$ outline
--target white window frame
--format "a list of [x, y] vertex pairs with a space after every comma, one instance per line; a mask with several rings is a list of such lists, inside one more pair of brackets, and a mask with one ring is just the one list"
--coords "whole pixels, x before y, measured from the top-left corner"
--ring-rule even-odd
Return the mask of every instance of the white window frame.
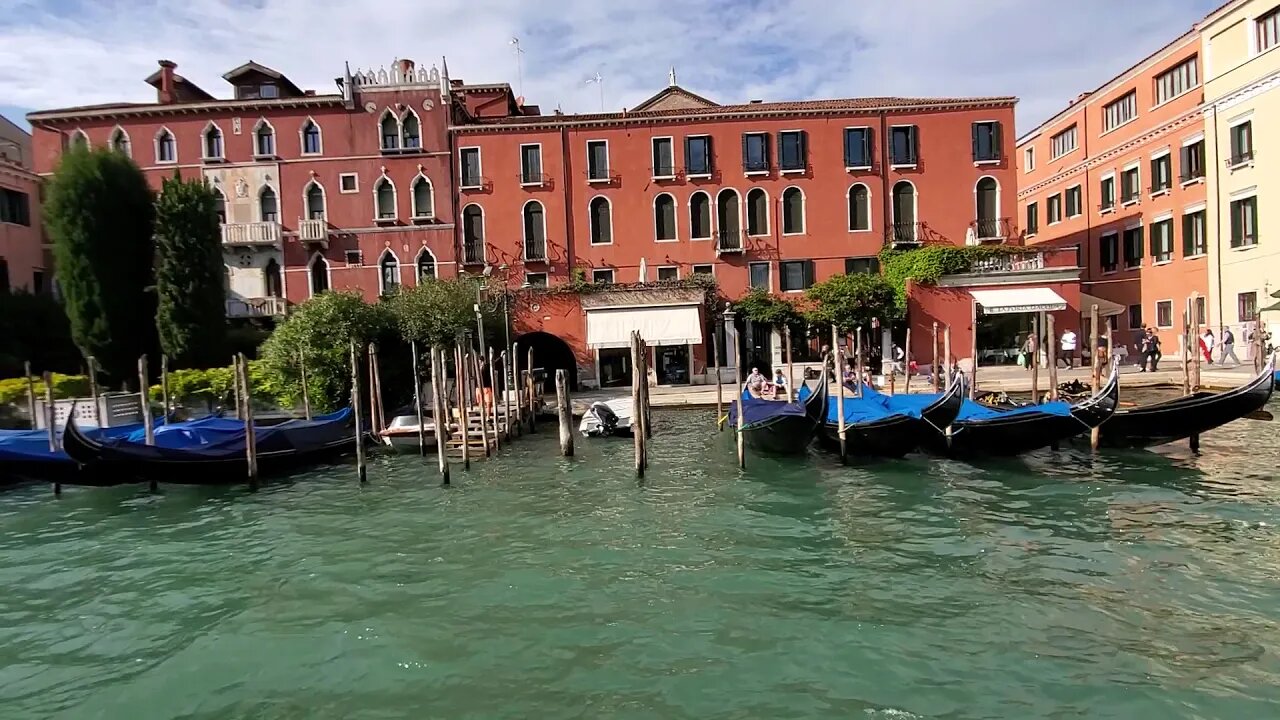
[[[1169, 103], [1200, 87], [1203, 81], [1201, 77], [1202, 70], [1199, 66], [1198, 54], [1191, 56], [1155, 75], [1152, 79], [1152, 99], [1156, 103], [1150, 108], [1153, 110]], [[1168, 97], [1162, 101], [1158, 100], [1159, 90], [1159, 84], [1162, 77], [1179, 71], [1188, 64], [1192, 67], [1195, 74], [1195, 82], [1181, 91]]]
[[[656, 194], [651, 203], [651, 219], [653, 222], [653, 233], [654, 242], [663, 244], [679, 242], [678, 202], [673, 193], [665, 191]], [[658, 199], [664, 196], [670, 197], [671, 202], [673, 221], [674, 237], [669, 239], [660, 239], [658, 236], [658, 227], [656, 209]], [[612, 208], [610, 211], [610, 219], [612, 223]]]
[[[360, 268], [367, 267], [363, 261], [363, 250], [358, 248], [344, 250], [344, 260], [347, 268]], [[354, 253], [358, 259], [356, 263], [352, 265], [351, 256]]]
[[[378, 141], [379, 152], [398, 152], [402, 149], [401, 145], [402, 137], [402, 124], [398, 115], [390, 107], [386, 107], [383, 112], [377, 116], [375, 123]], [[389, 117], [396, 123], [396, 130], [395, 134], [397, 145], [394, 147], [388, 147], [383, 144], [384, 137], [383, 128], [383, 122]]]
[[415, 285], [422, 285], [422, 278], [419, 272], [419, 267], [424, 254], [430, 256], [432, 261], [433, 273], [432, 278], [439, 279], [439, 264], [438, 259], [428, 246], [424, 244], [414, 258], [413, 265], [413, 272], [415, 279]]
[[[264, 117], [260, 117], [252, 129], [252, 157], [255, 159], [265, 159], [278, 157], [279, 149], [278, 142], [279, 138], [273, 124]], [[259, 131], [265, 126], [271, 130], [271, 153], [259, 153]]]
[[654, 180], [672, 180], [676, 178], [675, 152], [674, 140], [674, 136], [652, 136], [650, 146], [650, 161], [653, 161], [658, 140], [667, 140], [670, 153], [670, 174], [663, 175], [659, 175], [657, 166], [655, 164], [651, 169], [651, 178]]
[[1024, 160], [1024, 172], [1035, 171], [1035, 150], [1034, 146], [1023, 148]]
[[[1183, 256], [1183, 260], [1201, 258], [1206, 256], [1209, 242], [1208, 232], [1207, 211], [1207, 202], [1200, 202], [1193, 205], [1188, 206], [1182, 209], [1179, 219], [1181, 220], [1190, 215], [1197, 214], [1201, 214], [1202, 218], [1202, 238], [1204, 246], [1203, 252]], [[1183, 225], [1180, 221], [1179, 225]]]
[[276, 219], [274, 222], [279, 223], [281, 215], [281, 197], [280, 193], [276, 188], [269, 184], [264, 183], [259, 189], [255, 196], [255, 208], [260, 222], [270, 222], [265, 216], [262, 209], [262, 195], [267, 191], [271, 191], [275, 199], [276, 209]]
[[[480, 146], [463, 146], [458, 148], [458, 169], [459, 189], [464, 190], [469, 190], [482, 189], [484, 185], [483, 164], [483, 154]], [[466, 151], [475, 150], [477, 161], [477, 175], [476, 180], [478, 184], [474, 185], [468, 185], [464, 184], [465, 173], [464, 169], [465, 167], [464, 156]]]
[[[424, 172], [420, 170], [410, 183], [411, 219], [416, 220], [425, 220], [434, 219], [435, 215], [434, 211], [435, 207], [434, 186], [430, 179]], [[417, 205], [416, 187], [421, 182], [425, 182], [428, 187], [428, 191], [431, 203], [431, 212], [428, 214], [421, 214]]]
[[[323, 155], [323, 147], [324, 143], [322, 126], [312, 116], [308, 116], [299, 127], [298, 133], [299, 137], [299, 145], [300, 155], [308, 157], [318, 157]], [[306, 130], [309, 124], [313, 126], [317, 129], [318, 146], [318, 150], [314, 152], [308, 152], [306, 149]]]
[[[178, 163], [179, 153], [179, 149], [176, 136], [166, 125], [158, 129], [153, 137], [153, 146], [155, 162], [156, 165], [173, 165]], [[173, 155], [171, 159], [162, 161], [160, 153], [161, 138], [166, 135], [169, 137], [172, 143], [173, 151]]]
[[306, 265], [307, 276], [306, 283], [308, 297], [315, 297], [316, 295], [312, 282], [313, 266], [318, 261], [323, 263], [325, 267], [327, 291], [333, 291], [332, 270], [332, 265], [323, 254], [321, 251], [317, 251], [312, 254], [310, 259]]
[[86, 150], [92, 150], [92, 144], [88, 135], [82, 128], [77, 128], [69, 134], [69, 144], [73, 145], [77, 142], [77, 138], [82, 141]]
[[387, 246], [379, 256], [376, 266], [378, 277], [379, 295], [385, 295], [387, 291], [383, 277], [382, 264], [389, 254], [395, 261], [396, 273], [399, 280], [397, 287], [403, 287], [403, 279], [401, 271], [402, 265], [398, 257], [392, 248]]
[[303, 212], [302, 219], [311, 219], [308, 198], [308, 194], [313, 186], [319, 189], [322, 202], [323, 219], [327, 222], [327, 191], [321, 182], [317, 178], [313, 177], [303, 186], [301, 195]]
[[[1079, 129], [1077, 123], [1072, 124], [1056, 133], [1050, 137], [1050, 146], [1051, 162], [1056, 160], [1078, 150], [1079, 146]], [[1072, 142], [1070, 147], [1065, 149], [1060, 153], [1054, 153], [1055, 140], [1066, 135], [1067, 133], [1071, 133]]]
[[[974, 167], [978, 167], [986, 165], [997, 165], [1004, 162], [1003, 149], [1002, 147], [995, 148], [998, 157], [995, 159], [977, 160], [973, 160]], [[979, 125], [993, 125], [1001, 131], [998, 134], [1003, 143], [1003, 128], [1002, 124], [999, 120], [991, 119], [980, 119], [971, 122], [971, 133], [973, 127]]]
[[[846, 191], [845, 199], [846, 211], [846, 225], [849, 233], [871, 233], [874, 224], [871, 211], [872, 205], [872, 191], [870, 185], [864, 182], [859, 181], [850, 184]], [[852, 195], [853, 189], [859, 185], [863, 186], [867, 192], [867, 229], [852, 229], [852, 215], [850, 211], [850, 196]]]
[[[1170, 146], [1165, 146], [1150, 153], [1150, 161], [1153, 163], [1164, 158], [1169, 158], [1169, 186], [1161, 190], [1150, 192], [1150, 196], [1154, 198], [1169, 194], [1174, 184], [1175, 180], [1174, 166], [1172, 165], [1171, 150]], [[1155, 176], [1153, 172], [1151, 182], [1155, 182]]]
[[[872, 140], [870, 151], [874, 152], [875, 143], [874, 142], [874, 128], [866, 125], [860, 126], [848, 126], [844, 128], [841, 135], [842, 145], [842, 155], [844, 148], [843, 143], [845, 142], [848, 130], [864, 130]], [[846, 172], [869, 171], [873, 168], [873, 163], [869, 161], [866, 165], [850, 166], [846, 164], [845, 168]], [[869, 156], [867, 160], [872, 160]]]
[[[348, 173], [340, 173], [338, 177], [339, 181], [338, 185], [340, 194], [355, 194], [359, 192], [359, 174], [355, 172]], [[345, 178], [350, 178], [355, 181], [352, 189], [350, 190], [344, 189], [343, 182]]]
[[[1057, 192], [1049, 195], [1045, 198], [1046, 218], [1046, 226], [1050, 227], [1061, 223], [1064, 220], [1065, 200], [1063, 192]], [[1053, 206], [1052, 201], [1057, 199], [1057, 207], [1058, 211], [1056, 220], [1050, 219], [1054, 216], [1051, 210]]]
[[[587, 178], [589, 184], [606, 184], [611, 183], [612, 179], [611, 168], [611, 160], [608, 139], [589, 139], [585, 141]], [[592, 145], [603, 144], [605, 151], [605, 160], [604, 177], [600, 178], [591, 178], [591, 167]]]
[[[398, 191], [394, 183], [384, 170], [379, 176], [372, 185], [372, 194], [374, 206], [373, 220], [375, 224], [382, 223], [393, 222], [399, 219], [398, 214]], [[391, 188], [392, 196], [392, 217], [382, 218], [378, 201], [379, 190], [385, 182]]]
[[[781, 221], [782, 236], [802, 236], [807, 234], [807, 198], [802, 188], [794, 184], [783, 189], [779, 196]], [[798, 232], [786, 232], [785, 216], [786, 208], [786, 197], [788, 192], [793, 189], [797, 190], [800, 194], [801, 210], [800, 215], [801, 227]]]
[[466, 234], [467, 227], [466, 222], [466, 210], [474, 205], [479, 210], [481, 221], [481, 231], [479, 239], [481, 252], [480, 262], [488, 265], [487, 254], [487, 210], [480, 202], [469, 202], [462, 206], [459, 212], [459, 218], [463, 225], [461, 234], [461, 238], [463, 245], [461, 255], [461, 262], [467, 263], [465, 252]]
[[[712, 240], [715, 236], [716, 207], [714, 199], [708, 191], [700, 189], [690, 194], [688, 203], [688, 207], [690, 222], [690, 241], [707, 241]], [[706, 196], [708, 203], [708, 235], [704, 237], [697, 237], [693, 235], [693, 227], [692, 223], [693, 213], [692, 205], [694, 196], [699, 194]]]
[[[1174, 326], [1174, 308], [1172, 299], [1162, 299], [1155, 302], [1155, 315], [1154, 319], [1157, 329], [1172, 329]], [[1168, 325], [1164, 325], [1160, 324], [1160, 305], [1163, 303], [1168, 303], [1170, 308], [1169, 317], [1170, 321]]]
[[750, 131], [743, 133], [744, 138], [747, 136], [762, 136], [765, 138], [764, 143], [767, 161], [766, 162], [767, 167], [762, 170], [746, 170], [747, 157], [743, 156], [743, 168], [744, 176], [748, 177], [759, 176], [768, 176], [772, 171], [772, 159], [770, 149], [769, 133], [765, 131]]
[[[886, 155], [891, 169], [917, 169], [920, 153], [918, 133], [919, 126], [914, 124], [898, 124], [889, 126], [887, 141], [888, 147], [885, 148]], [[897, 163], [893, 162], [893, 149], [892, 145], [893, 131], [898, 128], [913, 128], [914, 149], [916, 157], [914, 162], [904, 163]]]
[[[542, 288], [549, 287], [549, 273], [545, 271], [538, 272], [524, 272], [524, 286], [531, 288]], [[542, 280], [542, 285], [534, 285], [530, 280], [530, 278], [541, 276]]]
[[[209, 120], [201, 132], [201, 160], [204, 162], [222, 162], [226, 160], [226, 135], [215, 121]], [[208, 154], [208, 150], [209, 134], [211, 130], [216, 130], [220, 139], [220, 148], [221, 154], [216, 156]]]
[[787, 259], [783, 260], [779, 259], [777, 263], [779, 270], [778, 276], [779, 284], [779, 292], [790, 294], [797, 294], [805, 292], [808, 288], [781, 290], [781, 279], [783, 275], [781, 271], [781, 265], [785, 263], [814, 263], [814, 259]]
[[[543, 177], [546, 174], [542, 171], [544, 156], [543, 158], [542, 144], [538, 142], [536, 143], [523, 143], [519, 145], [519, 179], [521, 187], [539, 187], [544, 184]], [[525, 149], [531, 147], [536, 147], [538, 160], [539, 170], [537, 179], [526, 179], [524, 165]]]
[[[614, 221], [611, 198], [603, 194], [597, 194], [588, 200], [588, 235], [587, 239], [589, 247], [609, 246], [614, 244]], [[591, 208], [597, 198], [603, 198], [609, 207], [609, 242], [593, 242], [591, 235], [591, 231], [595, 220], [592, 215]]]
[[[1116, 260], [1114, 269], [1108, 270], [1100, 264], [1100, 271], [1102, 275], [1111, 275], [1119, 273], [1123, 269], [1124, 263], [1123, 253], [1124, 249], [1122, 232], [1118, 230], [1110, 230], [1099, 235], [1099, 244], [1102, 245], [1107, 238], [1114, 238], [1116, 247]], [[1099, 259], [1101, 259], [1101, 248], [1099, 248]]]
[[[616, 284], [616, 269], [611, 267], [605, 267], [597, 268], [593, 267], [591, 279], [592, 284]], [[606, 281], [597, 280], [597, 273], [602, 273], [605, 272], [609, 273], [609, 279]]]
[[132, 154], [133, 148], [131, 138], [127, 130], [122, 125], [116, 125], [112, 131], [108, 138], [108, 148], [114, 151], [119, 151], [117, 147], [117, 139], [123, 137], [127, 150], [124, 154], [128, 157], [132, 158]]
[[[802, 175], [809, 170], [808, 153], [807, 136], [804, 130], [798, 129], [785, 129], [777, 131], [776, 135], [777, 139], [777, 165], [780, 175]], [[788, 133], [798, 133], [803, 140], [804, 158], [803, 156], [804, 165], [800, 168], [783, 169], [782, 164], [782, 136]]]
[[[1111, 101], [1103, 105], [1102, 110], [1103, 130], [1099, 137], [1104, 136], [1121, 128], [1137, 120], [1140, 115], [1138, 107], [1136, 87], [1116, 97]], [[1133, 111], [1131, 117], [1108, 127], [1108, 111], [1113, 107], [1117, 106], [1122, 103], [1131, 104]]]
[[762, 265], [766, 266], [768, 279], [767, 286], [763, 289], [768, 292], [772, 292], [774, 287], [773, 278], [773, 262], [769, 261], [755, 261], [747, 263], [747, 269], [748, 273], [747, 282], [747, 286], [748, 290], [755, 289], [751, 282], [751, 269], [753, 266]]
[[[707, 172], [699, 173], [693, 173], [689, 172], [687, 166], [685, 169], [687, 179], [706, 178], [712, 177], [715, 169], [714, 159], [709, 151], [707, 161]], [[691, 138], [699, 138], [710, 139], [712, 135], [705, 133], [685, 135], [683, 139], [687, 140]], [[684, 148], [682, 145], [682, 160], [686, 160], [683, 156]], [[714, 145], [710, 145], [709, 149], [714, 150]]]
[[529, 243], [529, 238], [527, 234], [528, 227], [525, 221], [525, 213], [531, 204], [537, 204], [541, 209], [542, 240], [546, 257], [542, 260], [532, 262], [543, 262], [549, 259], [549, 241], [547, 233], [547, 210], [545, 204], [535, 198], [527, 201], [521, 206], [521, 236], [522, 244], [520, 250], [521, 261], [528, 262], [532, 261], [526, 255], [526, 249]]
[[1120, 195], [1116, 170], [1110, 170], [1098, 177], [1099, 189], [1099, 206], [1103, 199], [1101, 195], [1101, 186], [1105, 181], [1110, 180], [1112, 184], [1112, 206], [1100, 209], [1098, 214], [1103, 215], [1116, 212], [1120, 202]]
[[[691, 269], [689, 275], [691, 276], [700, 274], [707, 275], [714, 277], [715, 275], [715, 263], [695, 263], [691, 265]], [[699, 273], [696, 269], [700, 267], [705, 267], [710, 269], [710, 273]]]
[[675, 270], [675, 276], [674, 280], [680, 280], [679, 265], [663, 265], [655, 267], [655, 281], [661, 281], [659, 275], [662, 270]]
[[[1141, 217], [1125, 224], [1119, 233], [1119, 253], [1117, 266], [1119, 271], [1128, 271], [1139, 270], [1147, 264], [1150, 237]], [[1127, 265], [1125, 254], [1125, 233], [1134, 229], [1142, 230], [1142, 243], [1141, 248], [1143, 256], [1136, 265]]]
[[1172, 222], [1173, 218], [1173, 211], [1166, 211], [1154, 217], [1149, 221], [1148, 226], [1144, 240], [1149, 247], [1154, 234], [1153, 229], [1156, 225], [1165, 222], [1169, 222], [1169, 238], [1170, 259], [1157, 261], [1155, 253], [1150, 253], [1153, 267], [1170, 264], [1177, 256], [1176, 250], [1177, 230]]
[[[1142, 195], [1142, 173], [1141, 160], [1136, 160], [1123, 166], [1119, 175], [1119, 183], [1117, 195], [1117, 200], [1121, 207], [1128, 207], [1140, 203]], [[1137, 171], [1137, 191], [1132, 200], [1124, 201], [1124, 175], [1131, 171]]]
[[[1083, 191], [1083, 187], [1081, 183], [1077, 183], [1068, 187], [1063, 191], [1063, 215], [1064, 219], [1073, 218], [1083, 215], [1084, 210], [1083, 205], [1084, 200]], [[1073, 190], [1077, 191], [1078, 197], [1077, 212], [1074, 214], [1070, 214], [1070, 204], [1068, 201], [1068, 194]]]
[[[745, 221], [743, 229], [745, 237], [767, 237], [771, 236], [772, 222], [771, 203], [771, 199], [768, 192], [764, 187], [758, 186], [752, 186], [743, 198], [743, 218]], [[749, 199], [751, 194], [757, 191], [764, 195], [765, 201], [765, 226], [762, 233], [752, 234], [749, 227], [751, 214], [750, 203]]]
[[[891, 187], [889, 191], [890, 195], [889, 202], [891, 213], [890, 223], [895, 226], [899, 221], [896, 215], [896, 206], [893, 190], [899, 183], [907, 183], [912, 189], [913, 211], [913, 222], [918, 225], [921, 221], [919, 219], [919, 192], [913, 181], [905, 178], [900, 178]], [[915, 240], [919, 241], [918, 236]]]
[[[423, 126], [422, 119], [410, 105], [398, 118], [400, 151], [409, 153], [424, 152], [423, 131]], [[405, 133], [405, 121], [411, 114], [417, 122], [418, 130], [417, 148], [409, 148], [405, 142], [406, 138]]]

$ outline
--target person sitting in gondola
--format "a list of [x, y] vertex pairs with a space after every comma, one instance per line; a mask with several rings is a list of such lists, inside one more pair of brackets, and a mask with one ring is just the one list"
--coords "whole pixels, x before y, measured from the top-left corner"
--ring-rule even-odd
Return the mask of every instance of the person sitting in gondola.
[[746, 388], [752, 397], [759, 398], [763, 397], [765, 391], [766, 379], [757, 367], [753, 367], [745, 383]]
[[788, 381], [785, 374], [781, 368], [775, 369], [775, 371], [772, 383], [772, 392], [775, 398], [776, 398], [779, 392], [785, 392], [788, 385]]

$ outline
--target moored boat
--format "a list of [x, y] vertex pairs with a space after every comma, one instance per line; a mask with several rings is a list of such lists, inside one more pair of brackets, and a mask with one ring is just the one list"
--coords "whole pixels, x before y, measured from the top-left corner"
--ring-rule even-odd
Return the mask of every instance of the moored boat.
[[611, 400], [594, 402], [584, 414], [578, 430], [586, 437], [600, 437], [616, 435], [632, 435], [632, 422], [633, 402], [630, 397], [620, 397]]
[[809, 388], [806, 383], [800, 387], [796, 402], [767, 400], [751, 397], [747, 390], [742, 390], [742, 423], [738, 417], [738, 405], [735, 401], [730, 407], [729, 424], [743, 434], [744, 444], [754, 450], [768, 454], [796, 454], [804, 452], [827, 415], [827, 372], [824, 368], [815, 387]]
[[1275, 388], [1275, 361], [1273, 357], [1262, 372], [1240, 387], [1220, 393], [1201, 392], [1158, 403], [1119, 410], [1100, 428], [1100, 444], [1109, 447], [1150, 447], [1192, 437], [1225, 425], [1261, 409], [1269, 400]]
[[[416, 414], [401, 414], [395, 416], [385, 429], [378, 433], [378, 437], [383, 444], [396, 450], [416, 450], [419, 446], [419, 421]], [[436, 434], [436, 425], [431, 415], [424, 413], [422, 418], [423, 438], [428, 452], [435, 452], [437, 448]], [[456, 428], [456, 424], [451, 423], [448, 429], [452, 430]]]
[[[941, 435], [959, 413], [964, 397], [963, 376], [958, 374], [946, 392], [908, 395], [886, 395], [864, 385], [862, 397], [844, 397], [846, 453], [853, 456], [902, 457], [928, 440], [928, 435]], [[824, 445], [834, 448], [839, 446], [839, 403], [832, 398], [828, 403], [827, 418], [820, 435]]]

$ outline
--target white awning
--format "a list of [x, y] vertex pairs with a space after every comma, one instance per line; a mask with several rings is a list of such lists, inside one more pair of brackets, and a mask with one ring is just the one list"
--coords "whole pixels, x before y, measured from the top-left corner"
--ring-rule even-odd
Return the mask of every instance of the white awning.
[[1099, 307], [1099, 317], [1105, 317], [1116, 316], [1124, 314], [1126, 310], [1125, 306], [1111, 301], [1093, 296], [1085, 293], [1081, 293], [1080, 311], [1082, 316], [1088, 317], [1091, 312], [1091, 306], [1095, 304]]
[[971, 290], [970, 294], [981, 307], [985, 314], [1002, 314], [1066, 310], [1067, 304], [1063, 298], [1051, 289], [1042, 287], [990, 290]]
[[698, 306], [694, 305], [670, 306], [587, 309], [587, 346], [594, 348], [625, 348], [630, 346], [632, 331], [639, 331], [643, 339], [651, 346], [664, 346], [698, 344], [704, 342]]

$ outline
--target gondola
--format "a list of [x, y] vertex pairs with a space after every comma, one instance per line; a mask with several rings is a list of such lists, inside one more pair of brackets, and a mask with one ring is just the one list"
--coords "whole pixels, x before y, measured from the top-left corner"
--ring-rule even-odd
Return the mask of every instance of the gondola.
[[[927, 440], [928, 435], [942, 435], [959, 413], [964, 399], [963, 375], [957, 374], [955, 381], [942, 394], [884, 395], [864, 385], [862, 397], [848, 397], [844, 398], [846, 451], [848, 455], [898, 458], [910, 453]], [[838, 403], [834, 399], [828, 401], [828, 414], [819, 437], [824, 446], [834, 449], [839, 447]]]
[[1280, 388], [1280, 369], [1273, 372], [1274, 385], [1276, 388]]
[[958, 457], [1011, 456], [1053, 445], [1102, 425], [1116, 412], [1119, 400], [1118, 363], [1114, 363], [1107, 383], [1092, 397], [1074, 404], [1058, 401], [1012, 409], [990, 407], [970, 401], [964, 402], [959, 414], [946, 435], [928, 436], [923, 446], [932, 453]]
[[1201, 434], [1241, 418], [1262, 408], [1269, 400], [1274, 390], [1275, 376], [1274, 357], [1259, 375], [1240, 387], [1221, 393], [1201, 392], [1167, 401], [1138, 407], [1118, 410], [1100, 429], [1100, 445], [1108, 447], [1135, 448], [1155, 446]]
[[[746, 390], [742, 390], [742, 412], [744, 420], [738, 430], [743, 434], [744, 444], [756, 451], [767, 454], [798, 454], [804, 452], [826, 416], [828, 399], [827, 386], [828, 371], [824, 368], [816, 386], [811, 390], [806, 384], [800, 387], [797, 402], [770, 401], [751, 397]], [[736, 402], [730, 406], [729, 422], [731, 427], [738, 427], [738, 406]]]
[[[104, 485], [147, 480], [176, 484], [217, 485], [244, 483], [248, 477], [244, 430], [199, 446], [183, 448], [167, 447], [160, 443], [150, 446], [124, 440], [99, 441], [88, 437], [70, 419], [64, 432], [64, 449], [69, 457], [87, 469], [68, 484]], [[293, 420], [272, 426], [255, 429], [259, 476], [282, 474], [335, 458], [353, 449], [355, 436], [351, 426], [351, 411], [347, 409], [312, 421]]]
[[[0, 487], [28, 481], [44, 481], [62, 483], [70, 483], [83, 472], [81, 466], [71, 459], [60, 446], [50, 451], [47, 430], [19, 430], [15, 431], [0, 431]], [[135, 423], [111, 428], [94, 428], [85, 432], [98, 439], [115, 439], [127, 437], [136, 431], [144, 431], [141, 423]]]

